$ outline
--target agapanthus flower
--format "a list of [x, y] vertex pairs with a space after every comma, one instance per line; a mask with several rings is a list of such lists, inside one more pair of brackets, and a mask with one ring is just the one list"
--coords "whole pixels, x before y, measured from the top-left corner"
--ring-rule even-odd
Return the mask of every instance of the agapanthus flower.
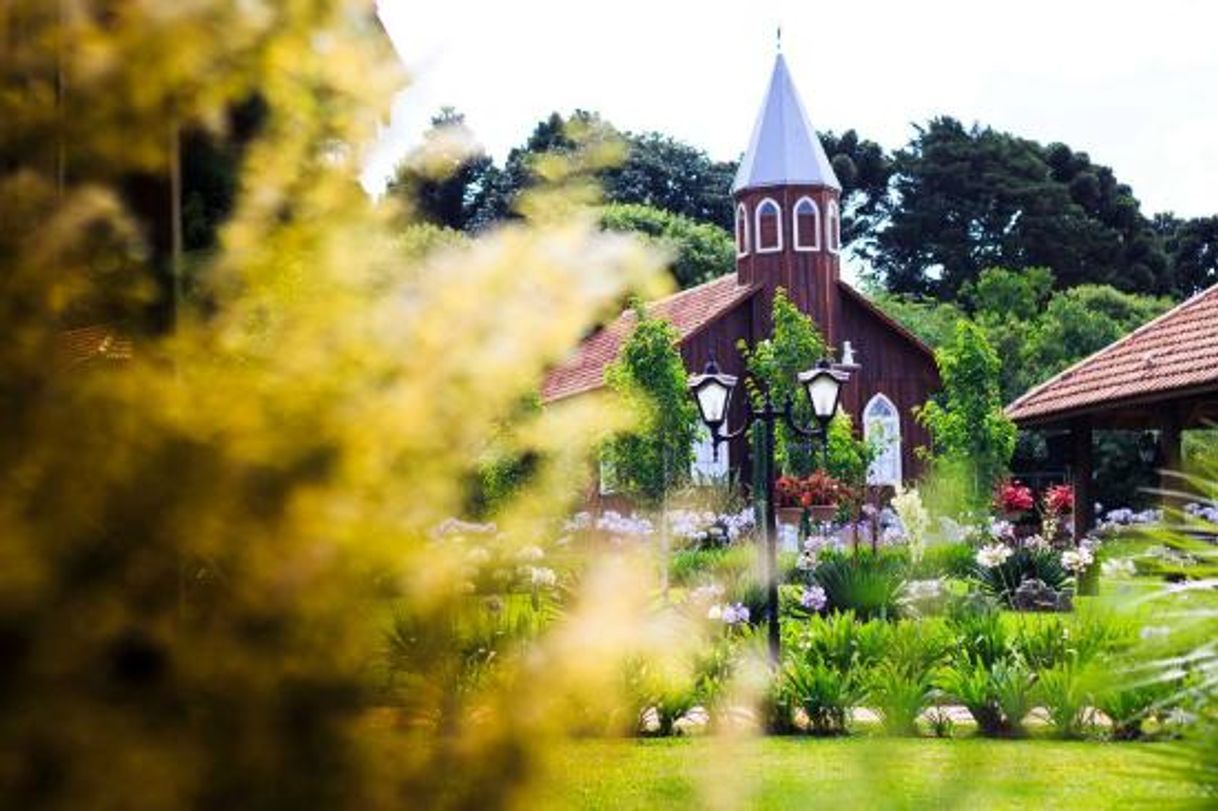
[[820, 611], [824, 609], [827, 604], [827, 596], [825, 591], [820, 585], [812, 585], [804, 588], [800, 598], [800, 605], [805, 609], [811, 611]]
[[557, 576], [553, 569], [546, 567], [528, 567], [529, 578], [531, 583], [534, 587], [551, 587], [557, 584]]
[[1080, 548], [1064, 551], [1061, 556], [1061, 565], [1067, 570], [1077, 574], [1082, 572], [1093, 563], [1094, 557], [1092, 553], [1084, 547], [1078, 547]]
[[1030, 548], [1036, 550], [1047, 550], [1051, 548], [1049, 541], [1039, 534], [1033, 534], [1024, 541], [1025, 545]]
[[1011, 522], [1000, 519], [991, 519], [989, 527], [989, 535], [995, 540], [1006, 540], [1014, 537], [1014, 528]]
[[724, 623], [728, 625], [734, 625], [748, 623], [750, 618], [750, 610], [740, 602], [723, 607], [721, 617]]
[[688, 710], [675, 721], [672, 726], [675, 735], [692, 735], [705, 731], [710, 721], [710, 716], [707, 710], [698, 704]]
[[1012, 552], [1011, 548], [1003, 544], [996, 543], [984, 546], [978, 551], [975, 558], [978, 565], [988, 568], [993, 568], [999, 566], [1003, 563], [1011, 556]]

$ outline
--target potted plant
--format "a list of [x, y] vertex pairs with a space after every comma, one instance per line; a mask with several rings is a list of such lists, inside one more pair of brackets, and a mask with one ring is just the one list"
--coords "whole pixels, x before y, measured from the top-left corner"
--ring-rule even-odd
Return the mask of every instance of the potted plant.
[[800, 527], [804, 510], [802, 499], [802, 480], [797, 477], [784, 475], [778, 478], [775, 485], [776, 517], [779, 524]]
[[804, 479], [801, 500], [802, 505], [808, 510], [813, 521], [820, 523], [828, 522], [836, 516], [840, 504], [848, 495], [848, 490], [840, 481], [823, 470], [817, 470]]

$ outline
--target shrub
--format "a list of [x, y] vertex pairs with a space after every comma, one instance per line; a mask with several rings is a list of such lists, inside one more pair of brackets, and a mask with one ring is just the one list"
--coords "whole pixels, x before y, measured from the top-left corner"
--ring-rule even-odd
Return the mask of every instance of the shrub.
[[1072, 738], [1081, 736], [1084, 723], [1084, 711], [1091, 702], [1091, 696], [1085, 688], [1083, 679], [1077, 666], [1070, 662], [1064, 662], [1038, 674], [1035, 692], [1038, 702], [1045, 708], [1057, 734], [1062, 737]]
[[884, 661], [869, 673], [868, 694], [872, 706], [881, 714], [885, 731], [893, 735], [917, 735], [917, 720], [922, 711], [931, 704], [936, 694], [932, 671], [904, 668], [892, 662]]
[[1023, 721], [1034, 705], [1036, 676], [1021, 659], [1015, 657], [995, 663], [989, 674], [994, 698], [1004, 717], [1005, 733], [1009, 736], [1020, 736], [1024, 735]]
[[998, 611], [984, 608], [980, 610], [957, 610], [948, 622], [955, 636], [960, 655], [979, 662], [987, 668], [1010, 655], [1010, 649], [1007, 629]]
[[864, 553], [848, 557], [839, 555], [828, 556], [816, 569], [815, 579], [826, 591], [829, 607], [835, 611], [851, 611], [863, 619], [880, 618], [895, 619], [899, 614], [899, 603], [905, 580], [903, 563], [896, 555]]
[[785, 646], [787, 650], [796, 651], [808, 661], [822, 663], [841, 672], [865, 669], [881, 660], [891, 638], [891, 630], [887, 623], [876, 621], [859, 623], [851, 611], [827, 616], [816, 616], [811, 618], [806, 625], [796, 628], [787, 639]]
[[976, 722], [980, 733], [990, 737], [1004, 735], [1007, 728], [1002, 709], [997, 700], [991, 678], [990, 668], [986, 663], [967, 656], [961, 656], [956, 659], [951, 666], [943, 670], [939, 680], [943, 690], [966, 707]]
[[975, 564], [975, 550], [969, 543], [950, 543], [932, 544], [927, 547], [921, 561], [911, 567], [909, 576], [918, 578], [949, 577], [964, 579], [972, 577]]
[[1144, 736], [1143, 722], [1157, 715], [1164, 704], [1180, 686], [1175, 681], [1159, 681], [1131, 686], [1115, 684], [1097, 692], [1094, 698], [1094, 706], [1109, 717], [1112, 723], [1111, 735], [1114, 740], [1135, 740]]
[[1050, 549], [1034, 549], [1025, 547], [1016, 550], [998, 566], [985, 566], [974, 563], [972, 575], [985, 592], [1010, 605], [1012, 594], [1024, 580], [1036, 578], [1055, 590], [1060, 590], [1071, 580], [1071, 575], [1063, 567], [1057, 552]]
[[[787, 661], [779, 678], [775, 706], [780, 718], [793, 719], [801, 710], [806, 722], [806, 731], [819, 735], [837, 735], [846, 733], [852, 709], [865, 697], [865, 690], [853, 671], [841, 671], [820, 660], [815, 662], [796, 656]], [[798, 730], [802, 724], [790, 721]]]

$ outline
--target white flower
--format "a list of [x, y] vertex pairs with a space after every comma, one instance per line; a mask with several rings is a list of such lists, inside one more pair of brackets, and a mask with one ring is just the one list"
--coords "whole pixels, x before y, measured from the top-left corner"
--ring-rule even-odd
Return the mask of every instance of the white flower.
[[661, 722], [658, 710], [655, 706], [644, 709], [640, 717], [640, 730], [646, 734], [655, 734], [659, 732], [661, 728]]
[[1081, 547], [1074, 550], [1067, 550], [1062, 553], [1061, 558], [1061, 565], [1067, 570], [1077, 574], [1082, 572], [1088, 568], [1094, 561], [1094, 557], [1088, 549]]
[[811, 553], [805, 552], [799, 555], [796, 562], [797, 569], [804, 571], [810, 571], [815, 569], [817, 565], [817, 560], [815, 555]]
[[531, 584], [535, 587], [551, 587], [556, 585], [557, 579], [556, 573], [552, 569], [545, 567], [528, 567], [529, 577]]
[[988, 568], [993, 568], [999, 566], [1007, 560], [1012, 555], [1012, 550], [1004, 544], [998, 543], [983, 546], [977, 553], [975, 559], [978, 565]]
[[1047, 550], [1051, 548], [1051, 544], [1043, 537], [1039, 534], [1035, 534], [1026, 539], [1025, 544], [1028, 547], [1035, 550]]
[[714, 621], [722, 620], [723, 616], [723, 607], [718, 604], [714, 604], [708, 610], [707, 615], [707, 619]]
[[1118, 579], [1133, 577], [1136, 573], [1136, 566], [1132, 558], [1115, 558], [1104, 561], [1101, 565], [1101, 573], [1105, 578]]
[[811, 720], [806, 710], [802, 707], [796, 707], [792, 714], [792, 724], [797, 730], [806, 731], [811, 727]]

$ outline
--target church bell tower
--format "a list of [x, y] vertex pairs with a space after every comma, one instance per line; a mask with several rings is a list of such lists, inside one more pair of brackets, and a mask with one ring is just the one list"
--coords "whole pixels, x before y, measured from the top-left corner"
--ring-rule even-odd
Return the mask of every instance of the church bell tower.
[[762, 285], [764, 293], [759, 297], [766, 334], [773, 293], [781, 286], [800, 309], [812, 317], [831, 346], [838, 344], [838, 284], [840, 277], [840, 185], [797, 92], [783, 55], [779, 52], [748, 148], [733, 182], [738, 281], [743, 284]]

